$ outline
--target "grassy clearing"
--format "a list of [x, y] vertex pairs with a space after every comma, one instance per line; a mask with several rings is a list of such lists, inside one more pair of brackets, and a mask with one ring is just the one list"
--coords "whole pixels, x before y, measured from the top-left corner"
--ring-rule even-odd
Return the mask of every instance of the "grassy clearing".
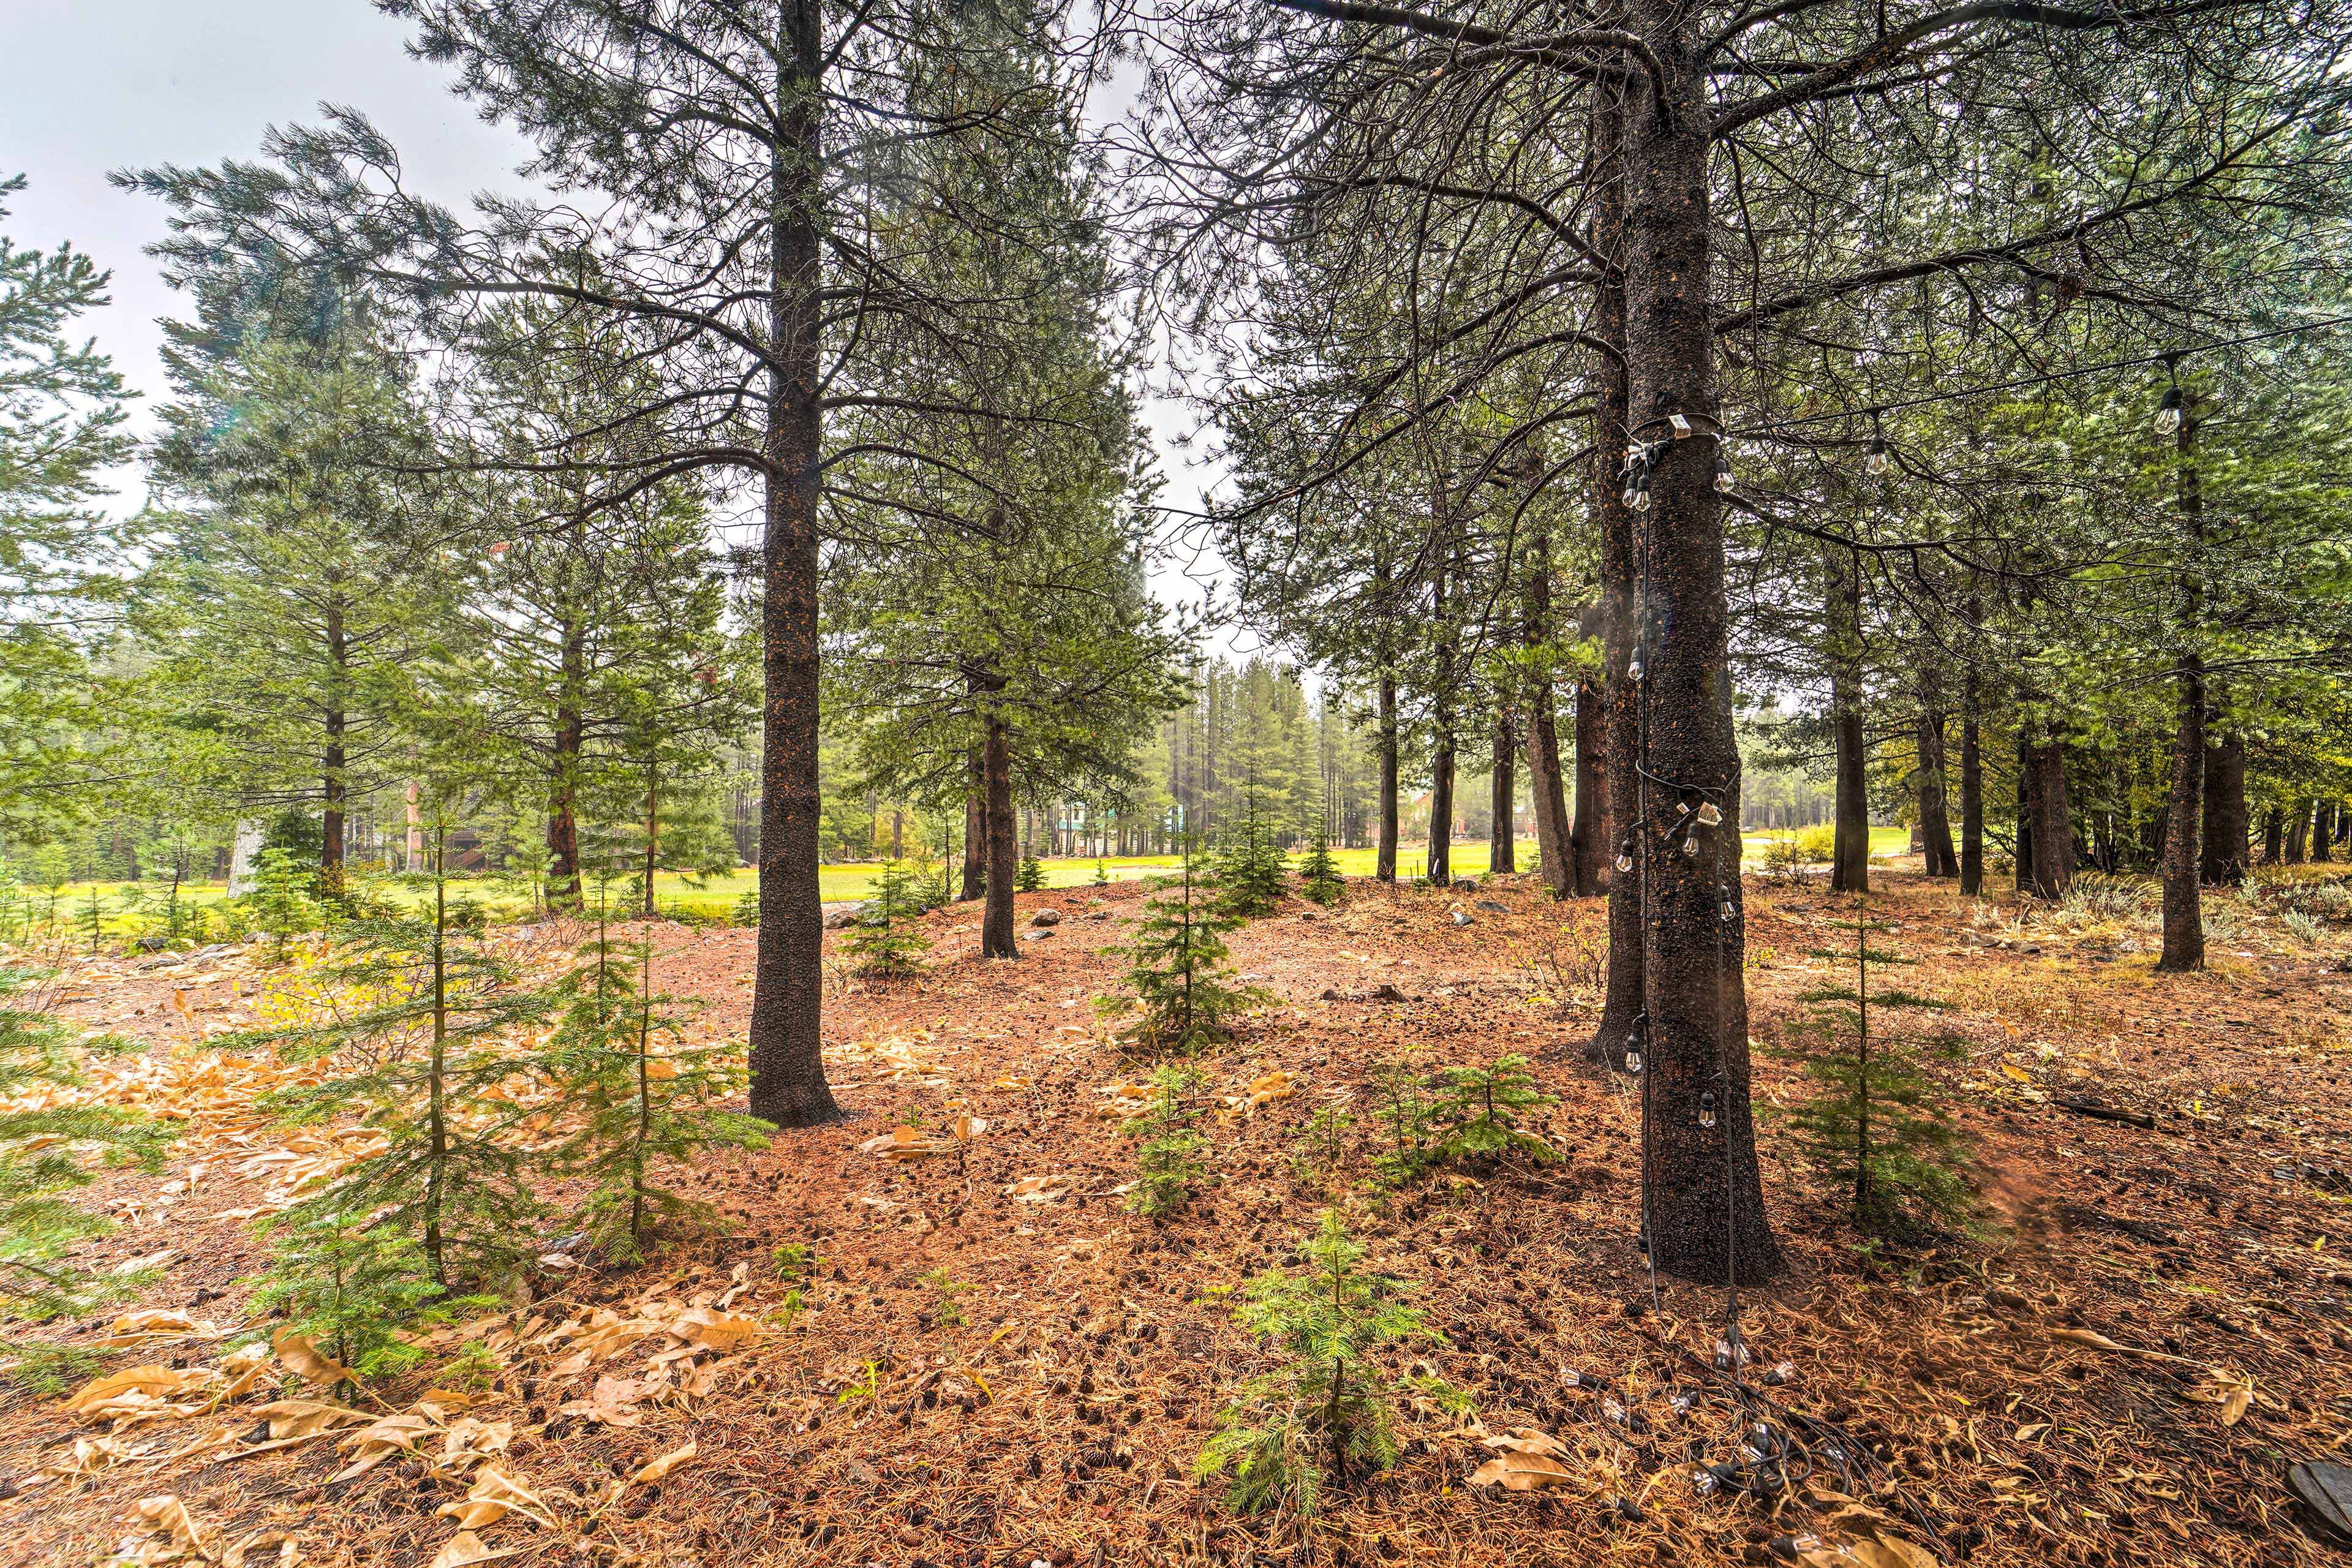
[[[20, 895], [29, 903], [35, 931], [62, 937], [87, 930], [93, 886], [98, 896], [101, 928], [108, 937], [133, 935], [159, 922], [168, 889], [157, 883], [75, 882], [54, 890], [26, 887]], [[699, 879], [666, 872], [655, 877], [656, 901], [663, 910], [702, 919], [730, 919], [741, 898], [757, 887], [757, 871], [748, 868]], [[1047, 889], [1079, 889], [1095, 883], [1097, 874], [1112, 881], [1167, 873], [1178, 866], [1176, 856], [1050, 858], [1042, 862]], [[526, 883], [506, 877], [487, 876], [457, 879], [456, 891], [482, 904], [495, 920], [526, 920], [533, 910], [532, 890]], [[828, 903], [868, 898], [884, 868], [882, 862], [824, 864], [819, 868], [820, 897]], [[1452, 868], [1456, 876], [1484, 876], [1490, 863], [1490, 846], [1479, 841], [1456, 841], [1451, 851]], [[1375, 873], [1377, 850], [1335, 847], [1332, 856], [1345, 876], [1368, 878]], [[1882, 858], [1908, 851], [1906, 828], [1874, 827], [1870, 852]], [[185, 882], [178, 896], [188, 904], [208, 906], [226, 899], [225, 883]], [[1426, 847], [1406, 847], [1398, 857], [1399, 878], [1415, 879], [1426, 871]], [[1758, 863], [1773, 839], [1792, 837], [1787, 832], [1749, 832], [1744, 839], [1746, 859]], [[375, 886], [383, 897], [414, 903], [425, 895], [388, 879]], [[1523, 869], [1532, 869], [1538, 858], [1533, 841], [1522, 841], [1517, 856]]]

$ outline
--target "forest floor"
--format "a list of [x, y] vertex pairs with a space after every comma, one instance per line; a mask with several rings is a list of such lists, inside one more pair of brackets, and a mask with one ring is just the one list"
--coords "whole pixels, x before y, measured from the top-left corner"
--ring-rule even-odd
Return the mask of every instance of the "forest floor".
[[[2351, 931], [2327, 868], [2211, 902], [2213, 967], [2189, 977], [2155, 974], [2152, 892], [2109, 886], [2053, 910], [1879, 868], [1869, 908], [1917, 964], [1901, 984], [1944, 998], [1968, 1052], [1948, 1076], [1990, 1207], [1979, 1234], [1911, 1250], [1857, 1248], [1836, 1198], [1764, 1127], [1765, 1194], [1788, 1268], [1741, 1292], [1742, 1324], [1770, 1400], [1843, 1428], [1856, 1475], [1821, 1466], [1793, 1497], [1696, 1496], [1692, 1461], [1729, 1459], [1755, 1414], [1709, 1366], [1727, 1306], [1722, 1288], [1647, 1278], [1638, 1250], [1637, 1084], [1581, 1059], [1599, 1007], [1603, 909], [1548, 901], [1528, 877], [1424, 892], [1354, 883], [1335, 910], [1294, 904], [1233, 936], [1235, 964], [1280, 999], [1208, 1059], [1216, 1183], [1161, 1225], [1121, 1211], [1135, 1142], [1118, 1131], [1145, 1068], [1124, 1057], [1092, 1002], [1118, 986], [1114, 943], [1141, 905], [1139, 884], [1023, 895], [1022, 960], [982, 963], [971, 906], [930, 915], [931, 968], [889, 986], [840, 980], [826, 1017], [827, 1061], [847, 1121], [706, 1161], [688, 1179], [730, 1226], [628, 1273], [550, 1267], [520, 1300], [431, 1346], [476, 1375], [457, 1390], [436, 1369], [353, 1396], [356, 1416], [289, 1404], [288, 1365], [228, 1347], [247, 1324], [240, 1279], [261, 1260], [249, 1222], [332, 1155], [335, 1131], [289, 1135], [253, 1109], [273, 1064], [203, 1050], [204, 1038], [279, 1004], [258, 952], [86, 963], [62, 1010], [152, 1043], [113, 1087], [182, 1120], [184, 1134], [162, 1176], [109, 1175], [94, 1192], [124, 1223], [91, 1257], [157, 1268], [142, 1317], [109, 1313], [51, 1331], [109, 1351], [114, 1398], [0, 1397], [0, 1563], [451, 1563], [507, 1555], [530, 1563], [917, 1564], [1721, 1563], [1774, 1561], [1775, 1538], [1818, 1533], [1817, 1564], [2249, 1564], [2326, 1560], [2289, 1513], [2288, 1464], [2341, 1455], [2352, 1426]], [[1475, 1420], [1408, 1407], [1397, 1468], [1331, 1493], [1315, 1523], [1236, 1517], [1187, 1471], [1234, 1385], [1273, 1362], [1233, 1318], [1235, 1286], [1281, 1266], [1331, 1205], [1446, 1338], [1412, 1351], [1475, 1402]], [[1524, 1051], [1559, 1104], [1537, 1119], [1557, 1157], [1388, 1191], [1370, 1180], [1360, 1128], [1335, 1172], [1301, 1161], [1303, 1123], [1327, 1105], [1366, 1111], [1375, 1064], [1478, 1062]], [[1793, 1097], [1798, 994], [1832, 979], [1815, 950], [1853, 904], [1822, 887], [1750, 881], [1748, 973], [1761, 1100]], [[660, 926], [659, 983], [707, 1002], [698, 1033], [740, 1037], [753, 933]], [[901, 1160], [862, 1150], [908, 1110], [981, 1121], [939, 1153]], [[1469, 1481], [1512, 1431], [1562, 1472], [1527, 1493]], [[790, 1245], [818, 1255], [796, 1313], [774, 1260]], [[2068, 1099], [2146, 1115], [2153, 1128], [2069, 1113]]]

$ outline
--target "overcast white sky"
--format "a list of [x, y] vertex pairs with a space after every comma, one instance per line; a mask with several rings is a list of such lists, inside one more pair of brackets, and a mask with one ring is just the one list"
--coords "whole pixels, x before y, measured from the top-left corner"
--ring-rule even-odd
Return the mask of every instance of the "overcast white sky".
[[[169, 393], [161, 366], [159, 318], [184, 313], [184, 301], [162, 282], [142, 247], [165, 235], [162, 204], [109, 185], [110, 170], [163, 163], [203, 164], [254, 156], [268, 125], [314, 119], [322, 100], [363, 110], [400, 149], [409, 186], [463, 211], [474, 192], [522, 188], [515, 171], [530, 149], [507, 128], [487, 124], [447, 89], [448, 74], [405, 53], [406, 28], [362, 0], [0, 0], [0, 175], [25, 174], [28, 186], [13, 199], [5, 230], [21, 246], [71, 242], [113, 273], [112, 303], [86, 324], [151, 408]], [[1183, 455], [1163, 449], [1168, 504], [1196, 507], [1201, 482]], [[1191, 424], [1185, 410], [1156, 405], [1148, 413], [1163, 438]], [[1172, 569], [1154, 584], [1163, 599], [1193, 598], [1193, 589]], [[135, 475], [121, 500], [136, 506]]]

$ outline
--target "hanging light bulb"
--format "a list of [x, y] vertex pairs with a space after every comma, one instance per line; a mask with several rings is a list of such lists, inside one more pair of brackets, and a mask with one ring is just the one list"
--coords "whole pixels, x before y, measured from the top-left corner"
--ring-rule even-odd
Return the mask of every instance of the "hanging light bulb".
[[1639, 683], [1643, 678], [1643, 665], [1640, 653], [1637, 649], [1630, 659], [1627, 673], [1630, 679]]
[[1730, 899], [1727, 898], [1720, 902], [1720, 912], [1723, 921], [1727, 924], [1733, 922], [1737, 917], [1735, 907]]
[[1698, 1116], [1698, 1125], [1703, 1129], [1713, 1130], [1717, 1124], [1716, 1095], [1711, 1091], [1703, 1092]]
[[1614, 862], [1614, 868], [1618, 873], [1631, 873], [1634, 866], [1631, 840], [1622, 843]]
[[1695, 835], [1685, 837], [1681, 841], [1681, 852], [1685, 858], [1696, 858], [1700, 849]]
[[1865, 472], [1874, 477], [1885, 475], [1893, 466], [1890, 448], [1883, 437], [1874, 437], [1865, 450], [1864, 466]]
[[1718, 492], [1728, 493], [1734, 489], [1736, 483], [1734, 472], [1726, 458], [1718, 448], [1714, 463], [1714, 487]]
[[1637, 487], [1629, 494], [1628, 504], [1631, 510], [1637, 512], [1649, 510], [1651, 504], [1651, 498], [1645, 473]]
[[2168, 437], [2177, 435], [2183, 423], [2185, 412], [2185, 400], [2179, 387], [2175, 385], [2168, 388], [2161, 400], [2154, 419], [2154, 428], [2158, 435]]

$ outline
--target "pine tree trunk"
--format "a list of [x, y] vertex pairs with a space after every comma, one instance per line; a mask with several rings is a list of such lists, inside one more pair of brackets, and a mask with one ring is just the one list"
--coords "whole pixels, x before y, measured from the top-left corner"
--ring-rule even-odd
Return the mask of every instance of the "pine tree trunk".
[[2324, 863], [2331, 860], [2335, 829], [2335, 802], [2322, 798], [2315, 806], [2311, 859], [2315, 863]]
[[1832, 571], [1828, 607], [1835, 791], [1832, 891], [1860, 892], [1868, 889], [1869, 826], [1859, 662], [1860, 574], [1858, 562], [1849, 561], [1843, 571]]
[[821, 815], [818, 763], [818, 633], [822, 243], [815, 222], [824, 175], [822, 63], [825, 45], [820, 0], [784, 0], [780, 9], [774, 92], [789, 145], [774, 151], [771, 161], [769, 349], [761, 624], [764, 724], [761, 769], [760, 914], [749, 1043], [751, 1113], [783, 1128], [809, 1126], [838, 1116], [822, 1064], [823, 916], [818, 874]]
[[349, 646], [341, 600], [331, 600], [326, 610], [325, 626], [331, 699], [324, 721], [325, 741], [320, 759], [323, 803], [319, 890], [322, 898], [339, 899], [344, 891], [345, 806], [348, 788], [345, 743], [347, 715], [343, 705], [348, 679]]
[[1396, 880], [1399, 832], [1401, 825], [1399, 794], [1399, 726], [1396, 681], [1392, 673], [1384, 667], [1378, 680], [1378, 707], [1381, 829], [1376, 859], [1376, 879], [1391, 884]]
[[1980, 696], [1977, 675], [1972, 665], [1964, 678], [1962, 705], [1961, 757], [1961, 814], [1960, 871], [1962, 893], [1974, 898], [1981, 893], [1984, 868], [1982, 762], [1980, 749]]
[[1605, 758], [1606, 703], [1601, 681], [1589, 678], [1578, 680], [1575, 689], [1574, 734], [1575, 752], [1575, 815], [1570, 834], [1571, 868], [1569, 890], [1580, 899], [1607, 892], [1611, 858], [1611, 823], [1606, 808]]
[[[1778, 1271], [1781, 1258], [1765, 1215], [1754, 1143], [1736, 821], [1698, 831], [1700, 854], [1652, 853], [1645, 890], [1643, 992], [1648, 1016], [1650, 1254], [1658, 1269], [1694, 1280], [1756, 1280]], [[1659, 60], [1664, 89], [1655, 96], [1642, 88], [1643, 72], [1628, 72], [1626, 304], [1630, 411], [1643, 433], [1664, 436], [1667, 413], [1698, 416], [1704, 433], [1717, 415], [1710, 319], [1709, 117], [1696, 11], [1675, 0], [1633, 0], [1629, 18]], [[1713, 484], [1717, 437], [1704, 434], [1665, 445], [1651, 478], [1652, 506], [1642, 531], [1647, 771], [1694, 791], [1716, 789], [1736, 808], [1738, 761], [1731, 710], [1721, 500]], [[1716, 1127], [1697, 1125], [1702, 1092], [1716, 1094]]]
[[1926, 869], [1930, 878], [1947, 879], [1959, 875], [1958, 858], [1954, 848], [1948, 808], [1945, 713], [1923, 701], [1918, 719], [1918, 766], [1917, 795]]
[[[1626, 180], [1609, 172], [1622, 161], [1625, 112], [1616, 88], [1594, 90], [1591, 132], [1592, 243], [1608, 266], [1593, 294], [1592, 330], [1596, 338], [1618, 351], [1596, 357], [1593, 425], [1595, 508], [1599, 521], [1605, 736], [1601, 763], [1606, 790], [1600, 853], [1612, 865], [1634, 846], [1641, 706], [1639, 685], [1627, 677], [1636, 635], [1633, 513], [1622, 503], [1622, 465], [1628, 447], [1627, 300], [1624, 267]], [[1644, 1005], [1644, 935], [1637, 878], [1612, 874], [1608, 890], [1609, 942], [1603, 1009], [1589, 1053], [1620, 1067]]]
[[987, 834], [986, 801], [981, 749], [975, 746], [969, 749], [967, 758], [968, 781], [965, 802], [964, 832], [958, 901], [967, 901], [981, 898], [985, 880]]
[[2283, 863], [2283, 816], [2279, 807], [2273, 805], [2265, 811], [2263, 863], [2274, 866]]
[[1455, 744], [1448, 713], [1441, 699], [1434, 718], [1435, 733], [1432, 751], [1433, 784], [1428, 819], [1428, 851], [1425, 875], [1432, 887], [1444, 887], [1450, 882], [1450, 846], [1453, 828]]
[[2201, 828], [2205, 807], [2203, 794], [2207, 767], [2204, 725], [2208, 702], [2203, 663], [2197, 641], [2203, 611], [2201, 548], [2204, 537], [2202, 491], [2196, 458], [2197, 419], [2185, 417], [2176, 436], [2179, 460], [2179, 501], [2189, 561], [2180, 574], [2183, 635], [2187, 640], [2177, 671], [2177, 722], [2172, 752], [2161, 864], [2161, 951], [2157, 969], [2165, 973], [2201, 970], [2206, 963], [2200, 898]]
[[2073, 826], [2062, 746], [2054, 738], [2034, 743], [2030, 750], [2027, 763], [2032, 778], [2032, 888], [2040, 896], [2053, 900], [2061, 897], [2071, 884], [2075, 866]]
[[1516, 872], [1515, 805], [1516, 794], [1514, 721], [1507, 706], [1498, 709], [1495, 721], [1492, 772], [1489, 872], [1507, 873]]
[[2033, 836], [2035, 776], [2032, 764], [2032, 750], [2021, 724], [2017, 747], [2017, 784], [2014, 868], [2016, 890], [2032, 891], [2034, 886], [2033, 861]]
[[[1573, 845], [1565, 793], [1564, 765], [1559, 745], [1555, 688], [1547, 674], [1531, 673], [1526, 683], [1527, 736], [1531, 802], [1542, 880], [1555, 897], [1566, 896], [1573, 883]], [[1551, 617], [1549, 536], [1540, 529], [1529, 546], [1522, 626], [1522, 645], [1531, 650], [1539, 647], [1549, 635]]]
[[[559, 684], [553, 717], [546, 843], [549, 851], [548, 898], [551, 908], [580, 910], [583, 900], [577, 821], [577, 798], [586, 732], [581, 701], [586, 673], [586, 626], [572, 603], [565, 603], [559, 626]], [[573, 532], [575, 549], [585, 547], [580, 541], [583, 524], [575, 519]]]
[[982, 766], [986, 802], [988, 859], [982, 926], [982, 957], [1013, 959], [1018, 957], [1013, 898], [1018, 870], [1019, 843], [1012, 791], [1009, 734], [1003, 721], [992, 714], [984, 719]]
[[2285, 842], [2284, 864], [2301, 864], [2305, 861], [2307, 836], [2315, 804], [2313, 800], [2306, 798], [2296, 802], [2294, 810], [2289, 820]]

